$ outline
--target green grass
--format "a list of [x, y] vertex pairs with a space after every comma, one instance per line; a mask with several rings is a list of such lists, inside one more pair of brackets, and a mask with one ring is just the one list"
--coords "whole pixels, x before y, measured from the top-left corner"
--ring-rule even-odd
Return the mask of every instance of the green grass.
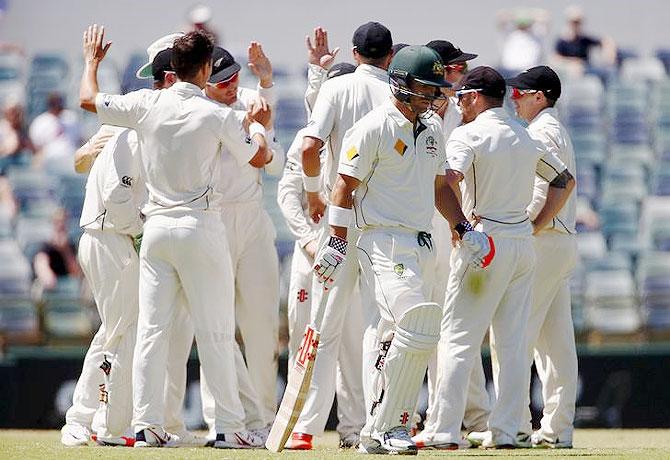
[[[260, 450], [217, 450], [209, 448], [187, 449], [142, 449], [89, 447], [75, 448], [66, 448], [59, 443], [60, 435], [59, 431], [33, 430], [0, 430], [0, 459], [58, 459], [62, 460], [99, 458], [106, 459], [145, 458], [176, 459], [263, 459], [267, 458], [304, 459], [338, 459], [369, 458], [373, 456], [363, 456], [351, 450], [344, 451], [337, 448], [337, 434], [330, 432], [316, 441], [315, 450], [308, 452], [294, 452], [286, 451], [280, 455]], [[670, 430], [582, 430], [575, 432], [575, 448], [571, 450], [540, 450], [522, 449], [511, 451], [462, 450], [457, 452], [421, 451], [419, 457], [446, 457], [488, 458], [498, 456], [531, 457], [536, 458], [567, 459], [579, 457], [597, 457], [623, 459], [670, 459]]]

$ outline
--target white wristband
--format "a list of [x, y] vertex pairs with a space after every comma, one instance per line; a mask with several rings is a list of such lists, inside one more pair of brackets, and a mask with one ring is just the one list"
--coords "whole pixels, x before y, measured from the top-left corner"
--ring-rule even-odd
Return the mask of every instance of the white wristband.
[[352, 220], [353, 214], [352, 209], [344, 208], [330, 205], [328, 209], [328, 224], [332, 226], [343, 227], [348, 228]]
[[310, 193], [315, 192], [320, 192], [320, 176], [308, 176], [304, 174], [302, 176], [303, 186], [305, 191]]
[[260, 123], [258, 122], [252, 122], [249, 126], [249, 136], [252, 137], [256, 134], [260, 134], [265, 138], [267, 138], [266, 131], [265, 127]]

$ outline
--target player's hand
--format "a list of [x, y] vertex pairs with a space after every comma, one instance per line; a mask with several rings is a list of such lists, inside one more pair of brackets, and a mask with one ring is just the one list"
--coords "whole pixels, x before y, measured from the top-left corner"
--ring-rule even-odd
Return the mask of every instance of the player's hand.
[[112, 43], [110, 40], [103, 45], [104, 41], [104, 26], [98, 26], [97, 24], [93, 24], [84, 31], [83, 38], [83, 52], [86, 65], [87, 64], [92, 64], [96, 65], [103, 60]]
[[315, 264], [313, 268], [319, 282], [324, 284], [324, 290], [328, 290], [335, 279], [338, 270], [344, 262], [346, 255], [347, 241], [337, 236], [331, 235], [327, 242], [321, 248], [315, 259]]
[[262, 124], [266, 129], [270, 129], [272, 116], [271, 109], [269, 105], [265, 99], [258, 97], [251, 105], [248, 112], [251, 118], [255, 121]]
[[464, 247], [470, 251], [472, 255], [471, 265], [478, 268], [486, 268], [491, 262], [495, 254], [495, 247], [492, 238], [485, 233], [474, 230], [465, 232], [461, 240]]
[[338, 47], [330, 51], [328, 47], [328, 40], [327, 31], [320, 27], [314, 28], [314, 42], [312, 43], [310, 36], [306, 36], [306, 42], [308, 61], [311, 64], [320, 66], [327, 70], [331, 67], [340, 48]]
[[316, 240], [312, 240], [306, 244], [304, 248], [305, 251], [309, 257], [313, 260], [315, 257], [316, 253], [318, 249], [318, 244]]
[[320, 220], [323, 216], [325, 212], [326, 204], [319, 192], [306, 192], [307, 196], [309, 214], [313, 221], [318, 224]]
[[248, 48], [248, 66], [252, 72], [259, 79], [261, 87], [268, 88], [272, 86], [273, 82], [273, 72], [271, 62], [264, 53], [260, 43], [252, 41]]
[[114, 136], [114, 132], [110, 132], [106, 131], [95, 135], [90, 141], [90, 149], [89, 153], [92, 159], [96, 159], [103, 149], [109, 140]]

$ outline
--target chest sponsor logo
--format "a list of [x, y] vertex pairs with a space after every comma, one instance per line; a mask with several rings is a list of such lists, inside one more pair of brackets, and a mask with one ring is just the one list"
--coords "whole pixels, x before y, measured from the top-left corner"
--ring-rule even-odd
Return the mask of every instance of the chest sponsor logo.
[[394, 148], [401, 156], [405, 156], [404, 155], [407, 150], [408, 146], [400, 139], [398, 139], [394, 146]]
[[358, 157], [359, 157], [359, 153], [355, 146], [353, 146], [346, 151], [346, 156], [349, 161], [351, 161]]
[[431, 135], [430, 135], [426, 137], [426, 151], [429, 155], [434, 156], [438, 155], [437, 154], [437, 142], [433, 136]]

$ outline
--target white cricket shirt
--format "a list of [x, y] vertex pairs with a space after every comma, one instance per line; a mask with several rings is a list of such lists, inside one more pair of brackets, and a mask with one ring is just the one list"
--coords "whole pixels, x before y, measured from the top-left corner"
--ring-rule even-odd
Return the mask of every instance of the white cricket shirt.
[[[554, 108], [545, 108], [529, 124], [528, 129], [533, 136], [541, 141], [547, 149], [555, 153], [573, 175], [576, 175], [576, 165], [574, 152], [570, 137], [566, 129], [558, 120], [558, 111]], [[548, 228], [562, 232], [572, 234], [576, 233], [576, 190], [573, 190], [565, 204]], [[545, 204], [549, 183], [537, 175], [535, 179], [532, 202], [527, 209], [531, 219], [535, 219]]]
[[346, 134], [341, 152], [338, 173], [356, 178], [362, 182], [353, 194], [357, 228], [364, 230], [376, 227], [398, 227], [418, 231], [429, 231], [435, 207], [435, 176], [445, 174], [446, 162], [441, 122], [437, 117], [419, 121], [416, 128], [394, 105], [392, 101], [388, 101], [360, 120]]
[[345, 133], [359, 120], [374, 108], [386, 103], [391, 95], [387, 71], [377, 67], [361, 63], [353, 73], [340, 76], [324, 82], [321, 88], [309, 121], [303, 132], [304, 136], [314, 137], [326, 143], [328, 148], [328, 155], [325, 159], [321, 172], [322, 186], [328, 200], [337, 176], [337, 171], [342, 143]]
[[96, 98], [96, 106], [101, 122], [131, 128], [137, 132], [143, 167], [143, 174], [149, 194], [149, 200], [143, 211], [146, 216], [174, 211], [220, 209], [220, 195], [214, 191], [214, 183], [219, 180], [221, 145], [226, 145], [239, 164], [245, 164], [253, 157], [259, 147], [246, 135], [240, 122], [231, 109], [222, 106], [206, 98], [198, 86], [185, 82], [178, 82], [168, 89], [160, 90], [141, 90], [122, 95], [111, 95], [99, 93]]
[[140, 208], [146, 200], [146, 191], [144, 182], [141, 176], [141, 163], [136, 132], [128, 129], [116, 127], [105, 126], [104, 129], [112, 132], [113, 136], [106, 144], [96, 159], [90, 171], [86, 185], [86, 191], [79, 225], [84, 229], [109, 230], [133, 236], [142, 232], [142, 222], [140, 218]]
[[493, 108], [480, 113], [475, 120], [457, 128], [453, 131], [447, 144], [446, 152], [449, 168], [461, 172], [464, 176], [465, 187], [461, 187], [463, 197], [462, 206], [464, 214], [469, 218], [477, 216], [481, 219], [479, 229], [493, 236], [526, 237], [532, 235], [532, 227], [526, 209], [532, 198], [535, 173], [550, 182], [566, 168], [554, 153], [546, 149], [542, 143], [532, 137], [526, 128], [510, 117], [503, 108]]

